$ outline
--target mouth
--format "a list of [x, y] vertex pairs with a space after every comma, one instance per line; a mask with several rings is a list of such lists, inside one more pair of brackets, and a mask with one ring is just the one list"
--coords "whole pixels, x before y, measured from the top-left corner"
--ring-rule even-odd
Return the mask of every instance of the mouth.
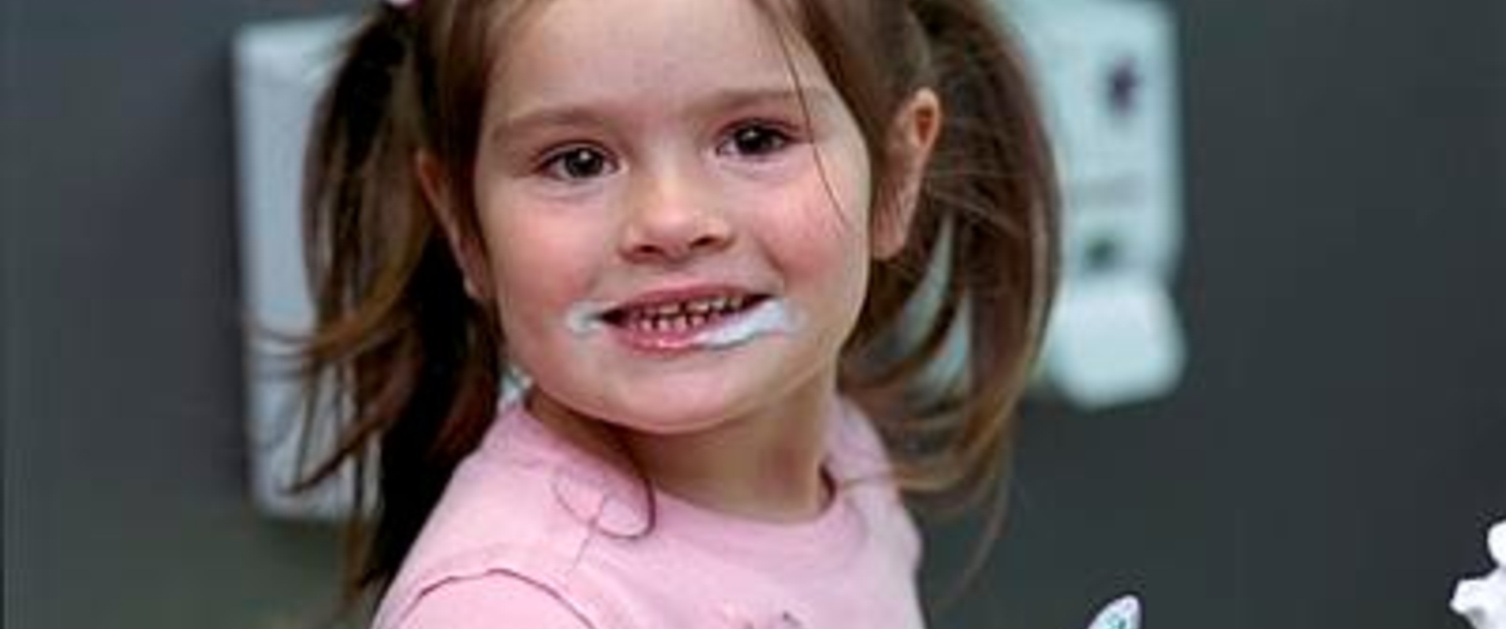
[[765, 335], [794, 332], [799, 319], [786, 301], [769, 294], [755, 293], [737, 289], [698, 289], [690, 291], [670, 291], [650, 294], [615, 305], [584, 302], [572, 307], [566, 318], [566, 327], [576, 336], [591, 336], [603, 331], [633, 350], [659, 354], [699, 350], [720, 350], [742, 345]]
[[646, 335], [692, 335], [748, 312], [770, 298], [766, 295], [727, 291], [686, 298], [651, 298], [632, 302], [601, 313], [600, 320], [607, 325], [630, 333]]

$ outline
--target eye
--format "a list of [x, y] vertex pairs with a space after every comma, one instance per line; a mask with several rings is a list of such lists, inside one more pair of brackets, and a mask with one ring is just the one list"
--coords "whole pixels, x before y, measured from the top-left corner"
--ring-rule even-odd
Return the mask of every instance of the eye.
[[725, 155], [751, 157], [755, 158], [769, 156], [786, 148], [796, 140], [790, 133], [772, 124], [766, 123], [749, 123], [734, 127], [717, 148], [717, 153]]
[[574, 145], [554, 152], [548, 155], [540, 166], [540, 171], [546, 176], [561, 180], [580, 180], [598, 177], [615, 172], [617, 167], [613, 160], [602, 150], [590, 146]]

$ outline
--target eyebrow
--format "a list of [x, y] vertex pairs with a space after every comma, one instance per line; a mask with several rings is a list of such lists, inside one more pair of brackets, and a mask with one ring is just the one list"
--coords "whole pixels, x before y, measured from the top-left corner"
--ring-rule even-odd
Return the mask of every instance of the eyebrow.
[[[686, 115], [694, 117], [713, 112], [770, 105], [796, 105], [812, 119], [820, 118], [819, 112], [841, 104], [841, 99], [831, 90], [823, 86], [780, 86], [774, 87], [731, 88], [720, 90], [691, 104]], [[596, 124], [609, 117], [618, 104], [611, 101], [586, 100], [580, 103], [557, 106], [549, 105], [525, 108], [521, 113], [504, 118], [487, 133], [496, 138], [518, 129]]]

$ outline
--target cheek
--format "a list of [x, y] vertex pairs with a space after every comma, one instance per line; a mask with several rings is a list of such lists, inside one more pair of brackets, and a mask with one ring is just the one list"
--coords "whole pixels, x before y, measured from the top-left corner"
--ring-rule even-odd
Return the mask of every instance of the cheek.
[[788, 216], [789, 227], [782, 231], [789, 251], [798, 252], [806, 264], [834, 272], [840, 269], [848, 273], [854, 268], [866, 268], [868, 263], [870, 198], [866, 162], [861, 155], [853, 155], [848, 152], [828, 160], [825, 178], [818, 177], [801, 191], [797, 202], [792, 203], [793, 213]]
[[500, 199], [482, 209], [481, 223], [486, 242], [494, 292], [505, 329], [513, 337], [549, 323], [540, 319], [563, 308], [588, 282], [594, 261], [587, 253], [595, 247], [591, 244], [589, 231], [551, 215], [548, 211], [530, 212], [507, 200]]
[[491, 270], [501, 338], [506, 344], [509, 361], [528, 374], [552, 373], [568, 346], [561, 343], [566, 329], [562, 314], [589, 284], [589, 273], [579, 260], [577, 239], [571, 238], [568, 231], [545, 221], [494, 221], [488, 226]]
[[853, 266], [866, 241], [866, 233], [860, 217], [849, 211], [837, 209], [824, 194], [792, 207], [787, 206], [775, 215], [762, 220], [766, 224], [760, 231], [765, 234], [764, 243], [785, 270], [804, 276], [838, 273]]
[[830, 171], [826, 180], [813, 176], [805, 184], [762, 196], [761, 209], [752, 214], [757, 224], [751, 231], [758, 234], [763, 248], [793, 288], [806, 293], [808, 299], [845, 310], [852, 306], [846, 302], [860, 302], [866, 288], [866, 275], [869, 263], [868, 202], [867, 182], [861, 171], [850, 170], [846, 172]]

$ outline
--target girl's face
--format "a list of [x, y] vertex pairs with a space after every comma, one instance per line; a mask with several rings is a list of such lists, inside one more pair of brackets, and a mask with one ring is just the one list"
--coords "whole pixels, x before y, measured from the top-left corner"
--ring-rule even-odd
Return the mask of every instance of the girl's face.
[[870, 168], [860, 130], [816, 58], [797, 37], [784, 35], [751, 0], [554, 0], [542, 3], [502, 45], [488, 94], [474, 188], [486, 258], [471, 279], [496, 301], [511, 360], [528, 374], [547, 405], [653, 434], [703, 430], [733, 419], [773, 414], [794, 418], [817, 411], [834, 390], [838, 356], [861, 308], [874, 241], [891, 242], [903, 235], [870, 233]]

